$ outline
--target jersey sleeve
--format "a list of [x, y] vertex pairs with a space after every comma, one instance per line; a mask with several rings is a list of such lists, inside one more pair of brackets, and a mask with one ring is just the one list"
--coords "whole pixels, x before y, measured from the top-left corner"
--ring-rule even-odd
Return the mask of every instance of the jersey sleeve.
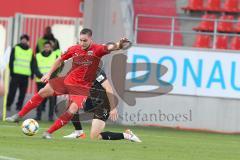
[[99, 69], [97, 72], [96, 81], [100, 83], [101, 85], [107, 78], [107, 77], [105, 73], [102, 69]]
[[70, 47], [65, 53], [61, 55], [61, 60], [64, 61], [72, 57], [73, 57], [73, 55], [75, 52], [75, 47], [73, 46], [74, 47]]
[[98, 48], [99, 53], [98, 51], [100, 57], [104, 56], [105, 55], [110, 53], [108, 50], [107, 45], [99, 45], [99, 50]]

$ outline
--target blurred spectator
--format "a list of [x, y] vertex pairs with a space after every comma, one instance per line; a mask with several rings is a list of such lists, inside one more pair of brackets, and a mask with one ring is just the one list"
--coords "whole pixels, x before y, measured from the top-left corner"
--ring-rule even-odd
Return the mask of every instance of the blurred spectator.
[[60, 49], [59, 50], [59, 45], [56, 44], [58, 43], [56, 43], [52, 40], [48, 41], [50, 42], [52, 46], [52, 51], [55, 52], [53, 53], [57, 55], [58, 58], [61, 54], [62, 53]]
[[[46, 83], [42, 83], [40, 80], [41, 77], [49, 71], [56, 60], [58, 56], [55, 52], [52, 51], [52, 46], [50, 41], [46, 41], [44, 44], [43, 51], [36, 54], [36, 61], [34, 61], [34, 72], [36, 76], [36, 80], [38, 91], [44, 87]], [[49, 102], [49, 113], [48, 115], [49, 121], [53, 121], [54, 107], [56, 104], [56, 97], [50, 97], [48, 98]], [[47, 98], [40, 104], [40, 105], [37, 109], [36, 117], [35, 119], [37, 120], [41, 120], [42, 111], [45, 111]]]
[[18, 101], [16, 104], [16, 110], [21, 110], [24, 100], [28, 85], [28, 79], [29, 77], [33, 78], [33, 52], [32, 50], [29, 46], [29, 36], [25, 34], [20, 37], [20, 43], [18, 44], [14, 47], [13, 48], [11, 52], [9, 64], [11, 80], [10, 82], [8, 95], [7, 98], [7, 110], [9, 111], [11, 110], [11, 106], [14, 100], [17, 89], [19, 88], [19, 94]]
[[50, 26], [46, 27], [44, 32], [44, 36], [38, 39], [36, 49], [36, 53], [38, 53], [42, 51], [43, 51], [44, 45], [45, 42], [48, 41], [52, 41], [54, 44], [54, 50], [56, 50], [60, 48], [59, 46], [59, 42], [58, 41], [54, 36], [53, 34]]

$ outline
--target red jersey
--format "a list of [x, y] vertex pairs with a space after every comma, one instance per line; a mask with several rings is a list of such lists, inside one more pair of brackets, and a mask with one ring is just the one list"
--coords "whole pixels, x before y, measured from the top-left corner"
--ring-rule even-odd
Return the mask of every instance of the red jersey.
[[61, 56], [61, 60], [66, 60], [70, 58], [73, 58], [73, 63], [72, 68], [66, 76], [64, 82], [66, 84], [72, 85], [73, 84], [82, 85], [91, 87], [92, 83], [95, 79], [97, 70], [101, 57], [109, 53], [107, 49], [107, 46], [103, 45], [96, 44], [92, 44], [87, 50], [83, 50], [80, 45], [76, 45], [69, 48], [66, 52], [66, 53]]

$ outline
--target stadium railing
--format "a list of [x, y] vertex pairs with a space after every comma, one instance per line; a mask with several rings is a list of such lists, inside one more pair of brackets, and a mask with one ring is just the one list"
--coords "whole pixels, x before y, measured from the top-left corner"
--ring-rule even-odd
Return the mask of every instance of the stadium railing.
[[[203, 20], [205, 21], [213, 22], [213, 30], [211, 31], [194, 31], [194, 26], [197, 26], [203, 19], [202, 18], [182, 17], [161, 16], [153, 15], [149, 15], [139, 14], [135, 16], [134, 37], [134, 42], [137, 44], [150, 44], [148, 43], [141, 42], [138, 37], [141, 32], [153, 33], [160, 34], [159, 39], [162, 39], [161, 34], [169, 33], [169, 43], [164, 45], [173, 47], [176, 46], [174, 42], [176, 41], [176, 34], [181, 34], [183, 38], [183, 45], [180, 47], [194, 47], [195, 45], [195, 40], [198, 34], [199, 35], [207, 35], [211, 36], [212, 42], [211, 40], [211, 45], [210, 49], [219, 49], [216, 44], [218, 35], [219, 36], [224, 36], [228, 37], [229, 43], [228, 41], [229, 45], [232, 38], [236, 37], [240, 37], [237, 30], [236, 29], [238, 25], [239, 21], [237, 20], [226, 20], [214, 18], [215, 19], [209, 19], [207, 18]], [[232, 23], [234, 28], [236, 32], [231, 32], [229, 33], [225, 32], [221, 32], [218, 30], [219, 26], [223, 23]], [[152, 19], [154, 19], [154, 21], [163, 20], [167, 20], [170, 22], [167, 27], [163, 25], [165, 24], [155, 25], [157, 23], [153, 23], [143, 24], [145, 23], [147, 18]], [[176, 23], [180, 23], [180, 28], [176, 27]], [[235, 48], [229, 46], [227, 49], [233, 49]], [[150, 37], [143, 37], [146, 38], [152, 38]], [[164, 44], [157, 44], [159, 45], [163, 45]]]

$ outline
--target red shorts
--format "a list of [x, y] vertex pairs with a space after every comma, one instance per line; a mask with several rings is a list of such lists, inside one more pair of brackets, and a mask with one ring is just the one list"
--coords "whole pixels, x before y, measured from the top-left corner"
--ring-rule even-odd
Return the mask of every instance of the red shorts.
[[79, 109], [82, 109], [85, 102], [86, 102], [87, 96], [80, 96], [74, 95], [70, 95], [69, 97], [70, 103], [76, 103]]
[[73, 102], [77, 104], [79, 108], [83, 108], [83, 104], [84, 104], [88, 96], [90, 91], [90, 87], [85, 87], [87, 86], [66, 83], [64, 80], [65, 80], [65, 77], [57, 77], [59, 78], [55, 78], [49, 81], [50, 86], [52, 87], [54, 91], [54, 95], [56, 96], [66, 94], [70, 95], [69, 96], [70, 103], [71, 102]]

